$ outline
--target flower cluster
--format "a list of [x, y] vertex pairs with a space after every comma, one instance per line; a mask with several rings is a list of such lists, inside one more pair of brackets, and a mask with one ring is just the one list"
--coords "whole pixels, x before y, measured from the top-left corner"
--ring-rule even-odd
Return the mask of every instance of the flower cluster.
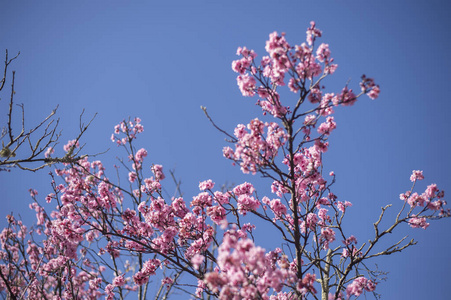
[[229, 147], [225, 147], [223, 150], [223, 155], [227, 158], [239, 163], [243, 172], [255, 174], [261, 166], [266, 166], [271, 160], [277, 156], [280, 148], [285, 144], [287, 137], [286, 133], [277, 123], [265, 123], [256, 118], [250, 122], [247, 126], [240, 124], [236, 127], [234, 134], [237, 139], [237, 143], [235, 145], [235, 150]]
[[[111, 136], [111, 141], [117, 143], [118, 146], [127, 144], [127, 142], [129, 142], [136, 138], [137, 134], [143, 132], [144, 128], [141, 123], [141, 119], [139, 118], [135, 118], [134, 121], [123, 121], [119, 124], [114, 127], [114, 132]], [[120, 138], [117, 136], [121, 133], [122, 133], [126, 135], [126, 137]]]
[[314, 275], [308, 274], [301, 280], [297, 280], [295, 272], [293, 270], [293, 265], [288, 262], [285, 256], [280, 255], [281, 249], [266, 253], [264, 249], [255, 245], [252, 241], [244, 236], [240, 239], [240, 233], [235, 230], [230, 230], [224, 235], [223, 242], [219, 248], [218, 259], [218, 270], [206, 274], [204, 281], [207, 288], [215, 293], [219, 293], [219, 299], [233, 299], [237, 298], [248, 299], [254, 299], [258, 298], [269, 299], [268, 293], [270, 289], [281, 295], [283, 294], [282, 289], [285, 284], [297, 285], [297, 289], [304, 295], [316, 292], [313, 286], [315, 280]]
[[347, 286], [346, 291], [346, 292], [349, 298], [352, 294], [353, 295], [357, 297], [361, 295], [362, 294], [364, 290], [369, 291], [374, 291], [376, 287], [376, 284], [370, 280], [364, 277], [357, 277], [352, 283]]

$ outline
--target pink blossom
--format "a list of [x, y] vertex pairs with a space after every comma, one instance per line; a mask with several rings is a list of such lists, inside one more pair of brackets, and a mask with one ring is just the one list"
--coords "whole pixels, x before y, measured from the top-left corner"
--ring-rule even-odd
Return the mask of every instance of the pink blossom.
[[307, 41], [309, 45], [312, 45], [316, 38], [317, 37], [321, 37], [322, 33], [315, 25], [316, 25], [314, 21], [311, 21], [310, 24], [311, 25], [307, 30]]
[[301, 292], [301, 294], [305, 295], [309, 293], [315, 294], [317, 292], [313, 285], [316, 281], [316, 275], [314, 274], [307, 273], [302, 280], [299, 280], [298, 283], [296, 287], [299, 292]]
[[329, 220], [330, 222], [330, 218], [327, 214], [328, 210], [324, 208], [320, 208], [318, 211], [318, 217], [322, 220], [324, 221]]
[[[333, 74], [336, 70], [338, 67], [338, 65], [336, 64], [329, 64], [325, 66], [324, 71], [325, 74]], [[331, 61], [333, 60], [332, 58]]]
[[141, 286], [147, 283], [149, 279], [149, 276], [144, 274], [143, 272], [139, 271], [133, 275], [133, 279], [136, 285]]
[[204, 280], [205, 284], [207, 285], [210, 290], [216, 293], [220, 291], [218, 290], [227, 283], [227, 278], [225, 274], [223, 273], [214, 272], [210, 272], [205, 275]]
[[219, 204], [224, 205], [228, 203], [229, 203], [229, 193], [224, 193], [217, 191], [214, 194], [214, 200], [219, 203]]
[[30, 196], [33, 197], [37, 196], [38, 195], [38, 191], [34, 189], [29, 189]]
[[234, 159], [234, 152], [232, 148], [228, 147], [224, 147], [223, 150], [223, 156], [227, 158], [228, 159]]
[[171, 286], [174, 282], [174, 280], [170, 277], [164, 277], [161, 282], [164, 286], [165, 284], [168, 290], [169, 290]]
[[342, 105], [347, 106], [351, 106], [357, 101], [357, 97], [356, 96], [353, 92], [352, 89], [348, 89], [348, 87], [345, 87], [339, 95], [338, 94], [339, 103], [342, 103]]
[[349, 257], [349, 250], [347, 248], [343, 248], [342, 253], [342, 255], [341, 256], [345, 258], [348, 257]]
[[343, 241], [344, 244], [348, 246], [348, 245], [357, 244], [357, 240], [355, 236], [353, 235], [350, 236], [350, 237]]
[[223, 207], [219, 206], [213, 206], [207, 208], [207, 215], [211, 218], [213, 222], [219, 225], [220, 225], [223, 220], [226, 220], [226, 211]]
[[254, 96], [256, 87], [256, 81], [254, 77], [250, 77], [248, 74], [244, 74], [237, 77], [237, 83], [243, 96]]
[[287, 210], [286, 206], [282, 203], [280, 199], [275, 199], [270, 202], [270, 207], [276, 216], [276, 217], [280, 218], [284, 216], [287, 212]]
[[253, 59], [257, 57], [257, 54], [252, 50], [250, 50], [245, 47], [238, 47], [237, 50], [236, 54], [238, 55], [242, 55], [244, 58]]
[[419, 228], [426, 229], [430, 224], [426, 222], [426, 218], [424, 217], [419, 217], [415, 215], [414, 215], [412, 216], [411, 216], [408, 222], [411, 227], [414, 228]]
[[205, 181], [199, 183], [199, 189], [202, 191], [209, 190], [213, 189], [214, 185], [214, 184], [211, 179], [209, 179]]
[[255, 190], [255, 189], [251, 183], [246, 182], [237, 186], [233, 189], [233, 193], [237, 196], [244, 195], [244, 194], [249, 195], [253, 194]]
[[110, 284], [107, 284], [105, 288], [105, 292], [107, 295], [106, 299], [110, 300], [110, 299], [112, 300], [114, 295], [113, 290], [114, 290], [114, 286]]
[[427, 188], [424, 193], [426, 197], [426, 198], [430, 199], [435, 197], [436, 193], [439, 191], [436, 184], [430, 184], [432, 185], [428, 185]]
[[345, 201], [344, 203], [340, 201], [337, 202], [337, 207], [340, 211], [344, 213], [347, 207], [353, 206], [352, 205], [352, 203], [348, 201]]
[[148, 276], [151, 275], [155, 275], [155, 272], [158, 267], [160, 267], [161, 263], [159, 259], [149, 259], [149, 260], [145, 262], [141, 271], [146, 275]]
[[288, 85], [288, 86], [290, 90], [291, 91], [295, 93], [297, 93], [300, 89], [300, 87], [298, 83], [298, 80], [294, 78], [290, 78]]
[[360, 85], [362, 92], [366, 93], [370, 99], [374, 100], [379, 96], [380, 90], [379, 86], [375, 84], [373, 79], [372, 78], [368, 78], [364, 75], [362, 75], [362, 80], [360, 83]]
[[154, 174], [156, 180], [159, 181], [163, 180], [165, 177], [164, 173], [163, 172], [163, 167], [162, 165], [154, 164], [151, 168], [151, 169]]
[[67, 152], [71, 152], [69, 151], [73, 148], [77, 148], [79, 147], [79, 143], [78, 140], [69, 140], [67, 144], [63, 146], [64, 151]]
[[317, 54], [316, 58], [321, 62], [327, 62], [329, 59], [331, 53], [329, 49], [329, 45], [327, 44], [322, 43], [317, 49], [316, 54]]
[[303, 233], [307, 232], [307, 229], [314, 230], [315, 230], [316, 226], [317, 222], [318, 224], [318, 219], [317, 215], [313, 213], [309, 213], [306, 218], [305, 221], [302, 221], [301, 226], [301, 230]]
[[246, 72], [251, 65], [252, 61], [252, 58], [250, 57], [243, 57], [242, 59], [233, 61], [232, 64], [232, 69], [236, 72], [242, 75]]
[[321, 231], [321, 241], [323, 244], [323, 249], [325, 250], [329, 249], [329, 244], [334, 241], [335, 241], [335, 232], [330, 228], [322, 228]]
[[212, 197], [209, 193], [205, 192], [201, 192], [203, 193], [199, 193], [198, 196], [194, 197], [191, 203], [191, 206], [198, 206], [203, 207], [212, 206]]
[[412, 170], [412, 175], [410, 177], [411, 182], [415, 182], [417, 180], [422, 180], [424, 179], [423, 172], [423, 171], [418, 170], [414, 170], [413, 172]]
[[316, 87], [311, 89], [309, 94], [308, 95], [308, 100], [312, 103], [318, 103], [320, 102], [322, 98], [322, 94], [320, 90]]
[[347, 286], [346, 291], [346, 292], [349, 298], [352, 294], [353, 295], [357, 297], [361, 295], [362, 294], [364, 290], [369, 291], [374, 291], [377, 285], [370, 280], [363, 277], [357, 277], [352, 283]]
[[148, 154], [146, 150], [143, 148], [142, 148], [136, 152], [135, 156], [135, 160], [138, 162], [143, 162], [143, 160], [147, 155]]
[[420, 206], [424, 206], [424, 204], [427, 199], [424, 198], [423, 195], [418, 195], [418, 193], [414, 193], [407, 199], [407, 203], [412, 207]]
[[52, 147], [48, 147], [46, 151], [44, 156], [46, 157], [44, 158], [49, 158], [51, 155], [52, 154], [54, 153], [54, 148]]
[[378, 98], [379, 94], [380, 94], [380, 90], [379, 86], [375, 86], [367, 93], [368, 97], [369, 97], [373, 100], [376, 100], [374, 99]]
[[334, 118], [329, 116], [328, 118], [327, 116], [326, 122], [323, 122], [318, 128], [318, 133], [328, 135], [332, 132], [332, 130], [336, 129], [336, 124], [334, 120]]
[[132, 183], [137, 179], [137, 173], [135, 172], [129, 172], [128, 176], [128, 180]]
[[253, 197], [248, 196], [247, 194], [245, 194], [238, 196], [238, 200], [237, 198], [239, 212], [244, 215], [245, 215], [247, 211], [250, 211], [255, 210], [260, 206], [260, 202], [256, 199]]
[[191, 259], [191, 263], [193, 264], [194, 269], [198, 270], [200, 266], [203, 262], [204, 260], [204, 256], [199, 254], [194, 255]]
[[304, 120], [304, 125], [309, 126], [314, 126], [316, 123], [317, 116], [312, 114], [308, 115], [307, 115]]

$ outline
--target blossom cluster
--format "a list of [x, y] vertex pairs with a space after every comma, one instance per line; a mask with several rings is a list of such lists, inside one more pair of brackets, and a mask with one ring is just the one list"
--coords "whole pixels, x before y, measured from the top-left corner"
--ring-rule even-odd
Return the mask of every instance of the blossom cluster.
[[265, 123], [256, 118], [250, 122], [247, 126], [240, 124], [235, 128], [234, 134], [237, 139], [235, 150], [229, 147], [225, 147], [223, 150], [223, 155], [227, 158], [239, 162], [242, 172], [255, 174], [258, 170], [260, 166], [265, 166], [274, 158], [278, 155], [278, 151], [285, 143], [287, 139], [287, 134], [279, 125], [273, 122], [269, 123]]
[[[143, 132], [144, 128], [141, 123], [141, 119], [140, 118], [136, 118], [132, 121], [123, 121], [119, 124], [114, 127], [114, 132], [111, 136], [111, 141], [116, 142], [118, 146], [127, 144], [127, 142], [129, 142], [136, 138], [137, 134]], [[117, 136], [121, 133], [125, 134], [125, 137], [120, 138]]]
[[[307, 42], [300, 45], [290, 46], [285, 37], [285, 32], [279, 35], [276, 31], [270, 34], [265, 49], [268, 55], [262, 57], [259, 67], [256, 62], [257, 53], [244, 47], [239, 47], [237, 53], [243, 57], [232, 62], [232, 69], [238, 73], [237, 82], [243, 96], [251, 97], [257, 94], [260, 98], [256, 103], [266, 112], [278, 118], [284, 119], [290, 111], [290, 106], [281, 104], [280, 95], [276, 88], [288, 84], [289, 90], [295, 93], [307, 92], [307, 98], [312, 103], [321, 103], [317, 111], [326, 111], [329, 107], [341, 104], [346, 105], [353, 105], [358, 97], [352, 91], [346, 87], [336, 97], [333, 93], [323, 95], [319, 82], [325, 77], [334, 73], [337, 68], [328, 45], [322, 42], [315, 50], [315, 40], [322, 35], [313, 21], [307, 31]], [[379, 86], [375, 84], [373, 79], [363, 75], [360, 84], [363, 94], [367, 94], [372, 99], [376, 99], [380, 92]], [[311, 82], [310, 87], [306, 92], [305, 88], [307, 79]]]

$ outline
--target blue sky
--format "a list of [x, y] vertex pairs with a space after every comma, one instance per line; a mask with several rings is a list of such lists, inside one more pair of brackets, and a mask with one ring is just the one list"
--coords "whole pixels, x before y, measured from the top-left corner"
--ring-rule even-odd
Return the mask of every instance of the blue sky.
[[[35, 124], [57, 105], [63, 131], [62, 144], [76, 135], [80, 113], [85, 109], [86, 120], [97, 112], [97, 117], [83, 140], [86, 153], [96, 153], [112, 149], [98, 158], [110, 167], [121, 154], [109, 140], [114, 125], [125, 118], [139, 116], [146, 130], [137, 142], [149, 151], [148, 163], [160, 163], [167, 169], [175, 169], [188, 199], [197, 192], [198, 182], [209, 178], [218, 183], [251, 181], [264, 190], [269, 185], [257, 176], [245, 176], [222, 157], [223, 136], [209, 125], [200, 108], [202, 104], [222, 128], [232, 131], [235, 126], [261, 115], [254, 99], [244, 98], [240, 95], [231, 66], [238, 46], [253, 48], [261, 58], [269, 32], [286, 32], [290, 44], [299, 44], [304, 41], [306, 28], [312, 19], [323, 32], [322, 42], [328, 43], [339, 67], [336, 73], [324, 82], [328, 91], [338, 92], [349, 79], [356, 90], [361, 73], [373, 77], [381, 88], [380, 98], [375, 101], [361, 98], [354, 107], [337, 108], [335, 116], [338, 127], [331, 137], [325, 168], [336, 172], [337, 180], [334, 191], [340, 198], [354, 203], [348, 227], [362, 242], [366, 240], [382, 206], [392, 203], [399, 208], [399, 194], [410, 188], [409, 177], [413, 169], [423, 170], [426, 178], [419, 190], [431, 182], [446, 190], [451, 190], [450, 121], [451, 102], [447, 93], [451, 71], [450, 4], [446, 1], [277, 1], [193, 1], [54, 1], [21, 3], [10, 1], [3, 3], [0, 13], [0, 51], [22, 52], [9, 70], [16, 70], [16, 101], [25, 105], [27, 125]], [[425, 231], [402, 226], [393, 238], [408, 234], [420, 243], [402, 254], [375, 261], [382, 270], [389, 271], [389, 280], [377, 287], [384, 299], [446, 299], [450, 283], [450, 220], [435, 222]], [[15, 211], [28, 219], [29, 187], [37, 188], [44, 196], [49, 190], [48, 170], [34, 174], [14, 170], [10, 173], [0, 173], [0, 193], [2, 197], [2, 215]], [[2, 92], [0, 105], [5, 112], [9, 86]], [[5, 113], [1, 113], [0, 121], [4, 122]]]

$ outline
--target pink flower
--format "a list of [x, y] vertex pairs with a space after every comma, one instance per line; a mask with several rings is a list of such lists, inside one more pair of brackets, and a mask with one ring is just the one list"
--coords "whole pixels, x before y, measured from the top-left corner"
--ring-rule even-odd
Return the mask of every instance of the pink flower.
[[144, 148], [142, 148], [136, 152], [135, 156], [135, 160], [138, 162], [142, 162], [144, 158], [145, 157], [146, 157], [148, 153], [147, 152]]
[[137, 176], [137, 173], [135, 172], [129, 172], [128, 176], [129, 174], [128, 180], [132, 183], [136, 180]]
[[207, 208], [207, 215], [211, 218], [213, 222], [219, 225], [220, 225], [223, 220], [226, 220], [226, 211], [223, 207], [219, 206], [213, 206]]
[[315, 230], [316, 225], [318, 222], [318, 217], [317, 215], [313, 213], [309, 213], [306, 218], [305, 221], [302, 221], [301, 226], [301, 231], [304, 233], [308, 230], [306, 229]]
[[316, 55], [317, 54], [316, 59], [317, 57], [318, 61], [323, 62], [328, 61], [331, 53], [329, 49], [329, 45], [327, 44], [322, 43], [317, 49]]
[[411, 182], [415, 182], [416, 180], [420, 180], [424, 179], [423, 172], [423, 171], [418, 170], [414, 170], [413, 169], [412, 174], [410, 177]]
[[312, 21], [310, 23], [311, 26], [307, 29], [307, 41], [309, 45], [312, 45], [316, 38], [317, 37], [321, 37], [322, 33], [320, 30], [315, 27], [315, 23], [316, 22]]
[[298, 80], [294, 78], [290, 78], [288, 85], [288, 86], [290, 90], [291, 91], [295, 93], [297, 93], [300, 89], [300, 87], [298, 83]]
[[341, 256], [345, 258], [348, 257], [349, 257], [349, 250], [347, 248], [343, 248], [342, 255]]
[[313, 294], [317, 293], [317, 292], [313, 285], [315, 283], [316, 279], [316, 275], [314, 274], [307, 273], [302, 280], [299, 280], [297, 285], [296, 287], [298, 291], [305, 295], [308, 293], [312, 293]]
[[412, 215], [408, 222], [411, 227], [414, 228], [419, 228], [426, 229], [430, 224], [426, 222], [426, 218], [424, 217], [417, 217], [416, 215]]
[[339, 103], [342, 103], [342, 105], [347, 106], [351, 106], [357, 101], [357, 97], [356, 96], [353, 92], [352, 89], [347, 89], [349, 88], [345, 87], [340, 94], [339, 96], [338, 94]]
[[228, 280], [225, 274], [221, 273], [220, 275], [218, 272], [210, 272], [205, 275], [204, 280], [204, 284], [206, 284], [210, 290], [217, 293], [222, 286], [226, 285]]
[[33, 197], [37, 196], [38, 195], [38, 191], [34, 189], [29, 189], [30, 196]]
[[349, 245], [354, 244], [352, 243], [357, 244], [357, 240], [355, 236], [353, 235], [350, 236], [350, 237], [343, 241], [344, 244], [348, 246]]
[[418, 195], [418, 193], [414, 193], [407, 199], [407, 203], [412, 207], [420, 206], [424, 206], [424, 204], [427, 199], [424, 198], [423, 195]]
[[199, 183], [199, 189], [202, 191], [209, 190], [213, 189], [214, 185], [214, 184], [211, 179], [209, 179], [205, 181]]
[[308, 100], [312, 103], [319, 103], [321, 101], [322, 95], [321, 91], [317, 88], [312, 88], [310, 93], [308, 95]]
[[363, 277], [357, 277], [352, 283], [347, 286], [346, 291], [348, 298], [352, 295], [356, 296], [356, 297], [360, 296], [363, 292], [364, 290], [369, 291], [374, 291], [377, 285], [370, 280]]
[[214, 194], [214, 200], [219, 203], [219, 204], [224, 205], [229, 203], [229, 193], [224, 193], [217, 191]]
[[174, 281], [171, 277], [167, 277], [163, 278], [161, 282], [162, 282], [163, 285], [167, 285], [166, 286], [169, 291], [171, 285], [175, 282]]
[[154, 174], [156, 180], [159, 181], [163, 180], [165, 177], [164, 173], [163, 172], [163, 166], [161, 165], [156, 164], [152, 166], [151, 169]]
[[332, 131], [332, 130], [336, 129], [336, 124], [333, 117], [329, 116], [328, 118], [327, 116], [326, 122], [324, 122], [319, 126], [317, 131], [318, 131], [319, 134], [330, 135], [330, 134]]
[[380, 90], [379, 86], [375, 84], [373, 79], [372, 78], [368, 78], [364, 75], [362, 75], [362, 80], [360, 83], [360, 85], [362, 92], [366, 93], [370, 99], [374, 100], [379, 97]]
[[344, 213], [347, 207], [353, 206], [352, 205], [352, 203], [348, 201], [345, 201], [344, 203], [340, 201], [337, 202], [337, 207], [340, 211]]
[[280, 199], [275, 199], [270, 202], [270, 207], [276, 216], [276, 217], [280, 218], [287, 213], [287, 209], [285, 205], [282, 203]]
[[204, 256], [199, 254], [196, 254], [192, 257], [191, 262], [193, 265], [194, 269], [198, 270], [200, 266], [204, 260]]
[[379, 93], [380, 95], [380, 90], [379, 86], [375, 86], [370, 90], [371, 91], [367, 93], [368, 97], [370, 97], [370, 99], [375, 100], [377, 97], [378, 99]]
[[63, 146], [63, 148], [65, 152], [69, 152], [72, 148], [78, 148], [79, 146], [79, 142], [76, 140], [69, 140], [67, 144]]
[[250, 77], [248, 74], [244, 74], [237, 77], [237, 83], [243, 96], [254, 96], [256, 87], [256, 81], [254, 77]]
[[255, 189], [251, 183], [246, 182], [244, 183], [239, 185], [234, 188], [233, 191], [236, 196], [243, 195], [243, 194], [250, 195], [254, 193]]
[[125, 284], [125, 280], [123, 275], [118, 275], [120, 276], [116, 276], [113, 280], [113, 284], [114, 286], [118, 286], [119, 287], [124, 285]]
[[255, 210], [260, 206], [260, 202], [256, 199], [253, 197], [248, 196], [247, 194], [242, 194], [244, 195], [240, 195], [237, 200], [238, 204], [238, 208], [240, 213], [244, 215], [245, 215], [247, 211], [250, 211]]
[[325, 250], [329, 249], [329, 244], [334, 241], [335, 241], [335, 232], [330, 228], [322, 228], [321, 231], [321, 240], [323, 244], [323, 249]]
[[199, 193], [198, 196], [194, 197], [191, 203], [191, 206], [198, 206], [203, 207], [212, 206], [212, 197], [209, 193], [205, 192], [201, 192], [203, 193]]
[[45, 158], [49, 158], [51, 155], [52, 154], [54, 153], [54, 148], [52, 147], [48, 147], [45, 153]]
[[432, 184], [428, 186], [424, 193], [427, 198], [429, 199], [434, 198], [437, 192], [439, 191], [436, 184]]
[[136, 285], [141, 286], [147, 283], [149, 279], [149, 276], [146, 276], [143, 272], [139, 271], [133, 276], [133, 279]]
[[252, 61], [253, 60], [245, 57], [241, 58], [243, 59], [233, 61], [232, 64], [232, 69], [236, 72], [242, 75], [246, 72], [246, 71], [251, 65]]
[[314, 126], [316, 124], [316, 120], [317, 116], [312, 114], [308, 115], [307, 115], [304, 120], [304, 125], [309, 126]]

